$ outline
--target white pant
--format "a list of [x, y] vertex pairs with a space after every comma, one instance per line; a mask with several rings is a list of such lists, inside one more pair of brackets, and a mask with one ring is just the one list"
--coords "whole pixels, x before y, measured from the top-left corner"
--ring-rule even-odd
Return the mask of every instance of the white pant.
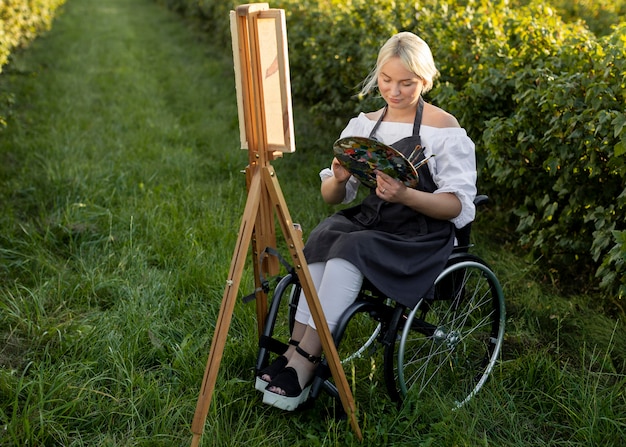
[[[355, 301], [361, 288], [363, 280], [363, 275], [352, 263], [340, 258], [334, 258], [324, 262], [309, 264], [309, 270], [331, 333], [336, 326], [342, 313]], [[301, 293], [295, 319], [300, 323], [315, 327], [304, 293]]]

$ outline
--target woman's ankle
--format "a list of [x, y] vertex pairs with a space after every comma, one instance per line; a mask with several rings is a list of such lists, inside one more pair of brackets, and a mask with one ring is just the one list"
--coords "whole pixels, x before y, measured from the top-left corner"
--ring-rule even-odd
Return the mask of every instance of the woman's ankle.
[[318, 362], [312, 362], [306, 357], [296, 352], [296, 355], [293, 355], [289, 361], [287, 366], [293, 367], [296, 371], [298, 375], [298, 380], [301, 387], [304, 388], [310, 381], [314, 374]]
[[295, 346], [289, 346], [288, 349], [282, 354], [289, 360], [291, 360], [295, 352]]

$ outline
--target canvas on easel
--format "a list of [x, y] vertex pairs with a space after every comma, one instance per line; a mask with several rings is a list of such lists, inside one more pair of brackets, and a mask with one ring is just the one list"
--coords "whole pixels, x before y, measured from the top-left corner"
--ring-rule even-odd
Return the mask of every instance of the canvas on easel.
[[[322, 347], [337, 388], [343, 407], [358, 438], [362, 437], [356, 417], [355, 404], [317, 295], [303, 252], [303, 244], [299, 231], [295, 229], [275, 172], [270, 162], [277, 156], [295, 151], [289, 78], [285, 16], [283, 10], [269, 8], [267, 2], [240, 6], [230, 14], [241, 145], [248, 150], [249, 162], [246, 171], [248, 195], [214, 333], [192, 426], [192, 447], [199, 445], [215, 385], [237, 297], [242, 274], [250, 245], [255, 259], [266, 247], [275, 247], [275, 215], [280, 226], [322, 343]], [[275, 274], [277, 264], [268, 261], [260, 265], [254, 262], [258, 327], [260, 335], [267, 313], [267, 298], [259, 283], [259, 275]]]
[[[263, 125], [267, 139], [267, 149], [271, 151], [291, 153], [295, 151], [295, 145], [288, 56], [285, 18], [282, 10], [269, 9], [258, 11], [255, 30], [257, 34], [258, 56], [258, 63], [261, 76], [259, 84], [263, 100], [262, 105], [265, 118]], [[235, 74], [241, 146], [242, 149], [249, 149], [248, 136], [246, 130], [251, 119], [246, 119], [246, 106], [244, 96], [248, 85], [244, 85], [244, 77], [241, 54], [245, 49], [240, 47], [237, 28], [236, 11], [231, 11], [231, 28]], [[241, 47], [246, 47], [244, 42]]]

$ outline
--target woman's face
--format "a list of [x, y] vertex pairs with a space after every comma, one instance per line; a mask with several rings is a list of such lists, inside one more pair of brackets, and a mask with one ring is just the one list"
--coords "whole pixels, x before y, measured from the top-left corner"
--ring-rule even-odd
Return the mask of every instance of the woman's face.
[[423, 88], [423, 80], [406, 68], [399, 57], [391, 57], [381, 68], [378, 78], [378, 84], [379, 90], [383, 98], [387, 103], [390, 109], [401, 109], [416, 108], [418, 100]]

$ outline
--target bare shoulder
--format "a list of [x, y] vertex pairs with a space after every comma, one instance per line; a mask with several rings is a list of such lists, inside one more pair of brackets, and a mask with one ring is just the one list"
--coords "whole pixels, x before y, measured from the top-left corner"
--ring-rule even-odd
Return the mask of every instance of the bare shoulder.
[[384, 110], [384, 108], [381, 108], [381, 109], [374, 111], [366, 113], [365, 114], [366, 117], [370, 120], [374, 121], [378, 121]]
[[428, 126], [440, 128], [447, 128], [460, 127], [460, 126], [457, 120], [453, 115], [438, 107], [427, 103], [424, 108], [424, 113], [422, 121], [423, 124]]

